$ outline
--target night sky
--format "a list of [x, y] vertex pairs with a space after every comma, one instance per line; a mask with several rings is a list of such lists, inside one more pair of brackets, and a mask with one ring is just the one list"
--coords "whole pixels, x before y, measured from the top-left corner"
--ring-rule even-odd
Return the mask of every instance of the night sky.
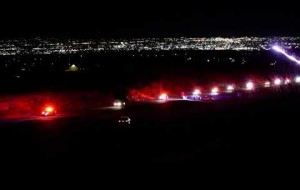
[[[267, 36], [271, 35], [280, 36], [288, 36], [286, 35], [300, 36], [300, 13], [289, 7], [297, 7], [286, 1], [285, 6], [279, 5], [275, 7], [261, 7], [260, 1], [244, 1], [238, 4], [236, 9], [228, 3], [224, 4], [209, 0], [210, 4], [202, 5], [190, 4], [182, 2], [182, 4], [174, 2], [169, 4], [162, 4], [152, 1], [144, 1], [140, 3], [125, 3], [121, 4], [117, 2], [102, 4], [98, 2], [94, 4], [81, 2], [76, 4], [70, 2], [68, 3], [50, 2], [36, 5], [27, 3], [2, 7], [1, 16], [2, 20], [1, 25], [0, 37], [33, 37], [37, 36], [80, 37], [117, 38], [152, 37], [179, 37], [183, 36], [188, 37], [217, 36], [243, 36], [248, 35]], [[216, 6], [223, 8], [217, 11]]]

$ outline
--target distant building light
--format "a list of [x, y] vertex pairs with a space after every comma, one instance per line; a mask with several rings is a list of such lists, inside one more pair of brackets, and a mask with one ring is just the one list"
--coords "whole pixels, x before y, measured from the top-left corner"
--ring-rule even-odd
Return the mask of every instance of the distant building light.
[[79, 70], [79, 68], [74, 64], [73, 64], [65, 71], [75, 72]]

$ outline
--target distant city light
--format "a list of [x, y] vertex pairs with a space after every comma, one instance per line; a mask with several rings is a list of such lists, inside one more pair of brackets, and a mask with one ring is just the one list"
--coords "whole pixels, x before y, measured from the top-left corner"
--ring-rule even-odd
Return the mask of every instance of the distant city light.
[[279, 47], [280, 46], [275, 45], [271, 48], [274, 50], [278, 52], [283, 53], [285, 51]]
[[[47, 55], [52, 54], [70, 54], [88, 52], [123, 51], [131, 51], [133, 50], [140, 51], [144, 50], [149, 51], [190, 50], [231, 50], [238, 51], [243, 50], [250, 51], [266, 49], [270, 49], [280, 53], [286, 53], [280, 46], [274, 46], [270, 48], [269, 44], [274, 43], [274, 37], [250, 37], [230, 38], [212, 37], [210, 38], [201, 38], [201, 41], [197, 38], [163, 38], [158, 40], [153, 38], [130, 39], [126, 40], [122, 39], [118, 40], [102, 40], [98, 41], [90, 40], [77, 40], [63, 41], [48, 39], [33, 39], [35, 40], [28, 39], [20, 41], [21, 40], [0, 40], [0, 55], [34, 54], [43, 54]], [[283, 44], [287, 47], [299, 47], [300, 43], [300, 37], [276, 37], [276, 41]], [[206, 58], [205, 62], [213, 62], [217, 60], [210, 58]], [[228, 59], [232, 62], [236, 61], [233, 57]], [[142, 56], [148, 57], [151, 55], [147, 54]], [[188, 57], [187, 60], [192, 60], [192, 57]], [[152, 56], [158, 57], [160, 55], [156, 54]], [[175, 52], [173, 56], [179, 56]], [[246, 63], [243, 60], [241, 64]], [[290, 57], [293, 61], [294, 57]], [[138, 56], [135, 54], [131, 56]], [[31, 47], [33, 48], [26, 48]]]
[[247, 82], [246, 85], [246, 89], [249, 90], [253, 90], [254, 89], [254, 85], [253, 82]]
[[278, 86], [279, 85], [281, 84], [281, 80], [278, 78], [277, 77], [274, 81], [274, 84]]
[[68, 71], [75, 72], [79, 70], [79, 68], [74, 64], [73, 64], [65, 71]]

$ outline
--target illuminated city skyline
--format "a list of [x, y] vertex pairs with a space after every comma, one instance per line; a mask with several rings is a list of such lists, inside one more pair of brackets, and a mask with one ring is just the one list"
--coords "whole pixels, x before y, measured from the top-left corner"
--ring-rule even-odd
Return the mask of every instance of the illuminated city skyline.
[[298, 49], [300, 46], [300, 37], [250, 37], [228, 38], [219, 37], [205, 38], [146, 38], [122, 40], [123, 39], [101, 40], [70, 40], [72, 39], [65, 40], [61, 40], [53, 38], [46, 39], [40, 38], [9, 40], [0, 40], [0, 55], [33, 54], [71, 54], [87, 52], [119, 51], [158, 51], [181, 50], [223, 50], [246, 51], [252, 51], [267, 50], [271, 48], [274, 43], [278, 43], [283, 47], [287, 49]]

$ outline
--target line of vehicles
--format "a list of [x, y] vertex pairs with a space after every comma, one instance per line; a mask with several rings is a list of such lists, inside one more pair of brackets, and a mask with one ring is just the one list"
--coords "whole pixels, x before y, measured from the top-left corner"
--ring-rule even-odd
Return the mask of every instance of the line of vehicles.
[[[229, 84], [223, 85], [215, 85], [210, 88], [210, 90], [205, 90], [200, 88], [196, 88], [191, 92], [186, 93], [182, 93], [176, 96], [169, 96], [167, 92], [163, 92], [158, 96], [157, 100], [163, 102], [175, 100], [198, 101], [211, 102], [228, 98], [232, 98], [234, 96], [240, 94], [238, 93], [244, 91], [250, 93], [256, 89], [262, 88], [283, 87], [292, 84], [300, 84], [300, 76], [296, 76], [293, 80], [291, 77], [277, 77], [272, 80], [262, 82], [258, 82], [254, 83], [253, 81], [248, 81], [243, 85]], [[41, 115], [45, 117], [55, 116], [57, 114], [57, 110], [54, 104], [48, 104], [42, 108]], [[133, 122], [130, 117], [126, 115], [122, 115], [115, 121], [120, 125], [125, 126], [129, 125]], [[112, 107], [119, 108], [115, 110], [123, 109], [125, 106], [125, 101], [117, 100], [112, 103]]]
[[158, 97], [158, 100], [163, 101], [168, 101], [182, 99], [182, 100], [195, 101], [210, 101], [219, 100], [223, 98], [231, 97], [233, 96], [229, 94], [240, 94], [237, 92], [244, 92], [242, 91], [251, 92], [255, 90], [255, 89], [266, 88], [276, 87], [277, 88], [287, 86], [293, 84], [300, 84], [300, 76], [296, 76], [293, 80], [292, 77], [276, 77], [271, 80], [262, 81], [258, 82], [254, 82], [250, 80], [243, 84], [235, 85], [237, 84], [225, 84], [215, 85], [208, 89], [195, 88], [192, 92], [182, 92], [181, 95], [170, 95], [166, 92], [161, 93]]

